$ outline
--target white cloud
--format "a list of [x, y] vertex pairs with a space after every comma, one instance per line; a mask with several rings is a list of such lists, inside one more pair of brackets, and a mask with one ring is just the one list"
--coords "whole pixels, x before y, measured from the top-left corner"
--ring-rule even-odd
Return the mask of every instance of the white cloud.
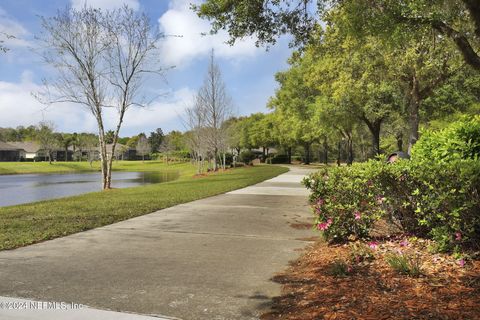
[[[7, 12], [0, 7], [0, 40], [5, 41], [5, 45], [9, 48], [16, 47], [25, 47], [29, 45], [28, 41], [24, 39], [29, 36], [29, 32], [18, 22], [10, 16], [9, 16]], [[13, 36], [13, 39], [6, 36]]]
[[0, 113], [3, 117], [0, 117], [0, 127], [10, 127], [35, 125], [42, 120], [49, 120], [54, 122], [59, 130], [72, 131], [93, 131], [95, 123], [85, 111], [85, 110], [75, 105], [67, 104], [47, 106], [42, 104], [33, 97], [31, 93], [41, 91], [42, 87], [36, 84], [31, 81], [31, 71], [24, 71], [22, 74], [22, 80], [20, 83], [0, 82]]
[[[31, 82], [31, 72], [27, 70], [22, 73], [22, 81], [18, 83], [0, 81], [0, 127], [11, 127], [35, 125], [42, 120], [46, 120], [54, 122], [58, 131], [65, 132], [96, 132], [97, 128], [95, 120], [88, 110], [79, 105], [66, 103], [52, 105], [47, 107], [36, 100], [31, 93], [42, 91], [42, 86]], [[170, 129], [180, 129], [178, 117], [191, 102], [194, 91], [188, 88], [181, 88], [162, 100], [154, 103], [146, 108], [133, 108], [127, 111], [123, 125], [122, 134], [131, 135], [152, 130], [158, 127]], [[104, 115], [106, 129], [113, 129], [118, 118], [115, 109], [109, 109]]]
[[91, 7], [103, 9], [116, 9], [120, 8], [125, 5], [127, 5], [131, 8], [135, 10], [139, 10], [139, 0], [71, 0], [71, 4], [74, 9], [79, 9], [83, 8], [85, 4]]
[[169, 130], [173, 129], [180, 130], [186, 129], [181, 126], [181, 117], [184, 113], [186, 108], [192, 105], [194, 95], [195, 91], [187, 87], [185, 87], [173, 92], [165, 100], [160, 100], [145, 108], [133, 108], [128, 110], [126, 116], [126, 124], [129, 130], [137, 133], [147, 131], [147, 129], [152, 130], [159, 127]]
[[[233, 46], [224, 43], [230, 38], [224, 30], [215, 35], [208, 34], [211, 28], [208, 21], [200, 19], [190, 8], [190, 4], [193, 0], [172, 0], [167, 11], [158, 20], [160, 30], [168, 36], [162, 43], [161, 47], [162, 57], [167, 65], [174, 65], [182, 67], [192, 61], [196, 58], [208, 55], [213, 47], [215, 54], [219, 57], [230, 59], [236, 59], [240, 58], [251, 57], [264, 50], [256, 47], [254, 39], [250, 38], [239, 41]], [[201, 35], [205, 33], [209, 35]]]

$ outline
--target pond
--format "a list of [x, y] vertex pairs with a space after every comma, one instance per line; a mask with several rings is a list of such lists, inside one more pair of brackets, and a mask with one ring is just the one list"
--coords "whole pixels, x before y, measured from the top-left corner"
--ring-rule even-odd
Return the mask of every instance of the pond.
[[[47, 174], [0, 175], [0, 207], [27, 203], [82, 194], [101, 190], [101, 173]], [[173, 171], [167, 171], [163, 172], [112, 172], [112, 188], [126, 188], [170, 181], [177, 179], [180, 173]]]

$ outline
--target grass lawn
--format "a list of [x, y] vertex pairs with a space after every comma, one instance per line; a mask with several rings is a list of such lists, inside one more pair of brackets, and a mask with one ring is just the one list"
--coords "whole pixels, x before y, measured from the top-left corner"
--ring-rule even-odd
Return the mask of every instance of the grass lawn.
[[[90, 166], [89, 162], [54, 162], [50, 164], [47, 162], [0, 162], [0, 175], [11, 174], [47, 173], [61, 173], [84, 172], [89, 172], [100, 171], [100, 161], [96, 161]], [[152, 171], [170, 169], [173, 167], [180, 165], [182, 169], [189, 169], [189, 172], [194, 173], [194, 169], [188, 163], [178, 164], [171, 164], [167, 166], [163, 161], [147, 161], [143, 162], [139, 161], [113, 161], [113, 170], [118, 171]], [[173, 169], [178, 170], [178, 167]]]
[[[287, 168], [275, 166], [265, 166], [245, 167], [200, 177], [193, 177], [195, 168], [188, 163], [184, 164], [169, 165], [168, 169], [180, 171], [180, 178], [176, 181], [139, 187], [96, 192], [83, 195], [16, 206], [0, 208], [0, 250], [14, 248], [106, 225], [159, 210], [167, 207], [226, 192], [260, 182], [286, 172]], [[115, 170], [143, 171], [151, 171], [168, 168], [160, 162], [120, 162], [115, 165]], [[40, 167], [44, 169], [43, 164], [39, 163]], [[83, 166], [90, 166], [84, 162]]]

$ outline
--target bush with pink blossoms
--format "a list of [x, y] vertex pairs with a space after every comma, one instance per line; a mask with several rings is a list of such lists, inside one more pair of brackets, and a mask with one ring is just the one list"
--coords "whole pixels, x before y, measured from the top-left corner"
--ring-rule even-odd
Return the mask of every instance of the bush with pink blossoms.
[[377, 173], [377, 164], [373, 162], [361, 164], [357, 164], [350, 167], [335, 167], [325, 168], [304, 180], [304, 184], [313, 192], [310, 198], [315, 216], [315, 221], [318, 230], [322, 231], [326, 239], [330, 241], [342, 241], [351, 236], [360, 239], [367, 237], [372, 225], [385, 214], [383, 203], [387, 203], [383, 193], [373, 181]]
[[414, 158], [410, 161], [401, 160], [391, 164], [374, 160], [364, 163], [355, 164], [349, 167], [326, 167], [304, 180], [304, 184], [312, 191], [310, 198], [315, 216], [315, 223], [327, 240], [335, 242], [344, 241], [352, 237], [359, 239], [367, 238], [375, 222], [380, 219], [394, 224], [405, 232], [413, 235], [431, 238], [436, 241], [438, 251], [458, 250], [464, 247], [480, 247], [480, 160], [468, 159], [439, 163]]

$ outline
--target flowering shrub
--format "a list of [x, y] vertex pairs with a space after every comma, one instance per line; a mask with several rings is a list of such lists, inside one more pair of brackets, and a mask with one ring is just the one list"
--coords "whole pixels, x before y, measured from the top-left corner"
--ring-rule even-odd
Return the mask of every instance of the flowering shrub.
[[465, 245], [478, 245], [480, 241], [480, 161], [471, 159], [437, 163], [429, 161], [412, 159], [412, 161], [400, 161], [390, 164], [374, 160], [349, 167], [337, 167], [325, 168], [305, 179], [304, 183], [312, 192], [310, 199], [318, 228], [329, 241], [345, 241], [350, 237], [367, 238], [370, 230], [377, 219], [384, 219], [399, 226], [405, 231], [414, 235], [431, 237], [438, 242], [438, 249], [443, 252]]
[[480, 161], [468, 159], [435, 164], [430, 161], [414, 159], [410, 162], [404, 161], [391, 166], [391, 174], [380, 181], [384, 184], [391, 206], [389, 212], [391, 217], [398, 220], [406, 231], [418, 235], [427, 235], [437, 241], [439, 251], [448, 251], [466, 245], [478, 245], [480, 240]]
[[374, 222], [384, 215], [384, 208], [381, 204], [386, 200], [383, 193], [373, 181], [378, 174], [376, 161], [363, 164], [356, 164], [350, 167], [337, 167], [325, 168], [304, 180], [304, 184], [312, 191], [310, 198], [315, 216], [315, 222], [318, 230], [322, 231], [327, 240], [334, 241], [342, 241], [351, 236], [358, 238], [365, 238]]

